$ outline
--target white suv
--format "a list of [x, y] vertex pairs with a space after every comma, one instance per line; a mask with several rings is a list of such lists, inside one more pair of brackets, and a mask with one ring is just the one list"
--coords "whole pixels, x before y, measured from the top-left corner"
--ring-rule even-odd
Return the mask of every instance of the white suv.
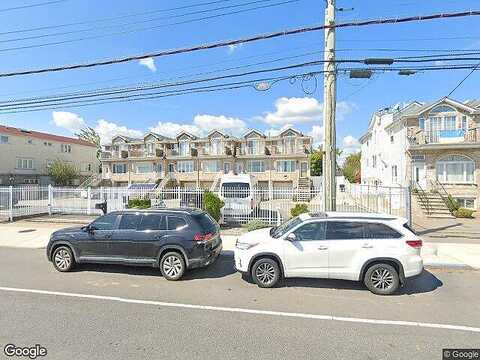
[[405, 284], [405, 279], [420, 274], [423, 269], [423, 262], [420, 256], [422, 241], [409, 227], [406, 219], [378, 214], [326, 212], [317, 214], [303, 214], [288, 221], [277, 227], [261, 229], [244, 234], [237, 240], [235, 248], [235, 266], [238, 271], [250, 274], [257, 285], [261, 287], [272, 287], [282, 278], [296, 277], [325, 278], [363, 281], [369, 290], [376, 294], [387, 295], [394, 293], [400, 285]]

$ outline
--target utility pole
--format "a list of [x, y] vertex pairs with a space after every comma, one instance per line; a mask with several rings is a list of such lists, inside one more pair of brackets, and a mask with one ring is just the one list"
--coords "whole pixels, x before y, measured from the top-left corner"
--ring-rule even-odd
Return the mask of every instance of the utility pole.
[[[336, 78], [335, 55], [335, 28], [331, 27], [325, 29], [325, 47], [324, 58], [326, 61], [324, 65], [325, 74], [324, 75], [324, 107], [323, 111], [324, 123], [324, 145], [323, 168], [323, 187], [324, 211], [336, 211], [336, 130], [335, 126], [336, 98]], [[335, 25], [335, 0], [325, 0], [327, 4], [325, 12], [325, 25], [330, 26]]]

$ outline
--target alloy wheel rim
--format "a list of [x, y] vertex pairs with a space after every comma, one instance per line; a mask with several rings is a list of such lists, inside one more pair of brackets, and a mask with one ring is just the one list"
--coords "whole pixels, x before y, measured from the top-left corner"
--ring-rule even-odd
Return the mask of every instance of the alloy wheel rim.
[[71, 264], [72, 260], [70, 255], [68, 251], [64, 249], [62, 249], [55, 253], [55, 263], [58, 268], [62, 270], [65, 270], [69, 268]]
[[267, 285], [271, 283], [274, 280], [275, 276], [275, 271], [274, 266], [268, 263], [261, 263], [257, 268], [255, 273], [257, 278], [262, 284]]
[[379, 268], [375, 270], [374, 270], [371, 276], [371, 280], [374, 287], [381, 290], [386, 290], [392, 287], [393, 285], [393, 279], [394, 279], [393, 275], [388, 269], [384, 268]]
[[164, 260], [163, 265], [163, 269], [166, 274], [171, 277], [174, 277], [181, 273], [182, 269], [182, 264], [179, 258], [175, 256], [171, 255], [173, 256], [169, 256]]

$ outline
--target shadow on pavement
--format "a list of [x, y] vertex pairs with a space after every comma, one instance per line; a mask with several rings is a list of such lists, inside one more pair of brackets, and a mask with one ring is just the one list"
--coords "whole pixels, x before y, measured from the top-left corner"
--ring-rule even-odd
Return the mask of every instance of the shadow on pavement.
[[437, 232], [448, 229], [457, 227], [463, 225], [460, 223], [454, 223], [456, 224], [452, 224], [445, 226], [443, 226], [435, 228], [429, 228], [425, 230], [417, 230], [417, 234], [420, 235], [425, 235]]

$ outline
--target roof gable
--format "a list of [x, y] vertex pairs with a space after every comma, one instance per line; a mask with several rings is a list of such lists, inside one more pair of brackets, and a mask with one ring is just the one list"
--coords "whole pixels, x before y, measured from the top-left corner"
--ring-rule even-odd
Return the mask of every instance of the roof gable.
[[177, 140], [195, 140], [196, 138], [196, 136], [192, 134], [185, 131], [181, 131], [176, 137]]
[[256, 138], [260, 137], [264, 138], [266, 136], [258, 130], [252, 129], [245, 133], [243, 137], [246, 138]]
[[302, 136], [303, 134], [299, 131], [295, 129], [291, 128], [288, 128], [284, 130], [278, 135], [282, 137], [289, 136]]

